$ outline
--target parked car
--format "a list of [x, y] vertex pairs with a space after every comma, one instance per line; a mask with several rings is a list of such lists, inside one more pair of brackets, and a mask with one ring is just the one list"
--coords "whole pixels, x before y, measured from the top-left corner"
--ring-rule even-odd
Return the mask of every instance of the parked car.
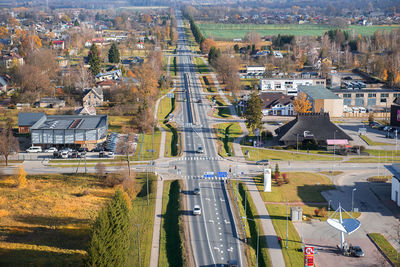
[[197, 150], [197, 153], [204, 153], [204, 150], [202, 146], [199, 146]]
[[269, 165], [269, 160], [265, 159], [261, 160], [260, 160], [256, 162], [256, 165]]
[[53, 147], [51, 147], [45, 150], [46, 153], [51, 153], [59, 151], [56, 149], [58, 148]]
[[56, 158], [61, 158], [61, 151], [54, 151], [53, 153], [53, 157]]
[[193, 193], [196, 195], [200, 195], [200, 188], [196, 187], [195, 189], [194, 187]]
[[72, 151], [69, 153], [69, 157], [72, 158], [78, 158], [78, 152], [76, 151]]
[[42, 152], [42, 148], [39, 146], [33, 146], [29, 147], [26, 151], [28, 153], [38, 153]]
[[62, 150], [61, 153], [61, 158], [65, 159], [69, 157], [69, 151], [67, 150]]
[[227, 261], [228, 267], [239, 267], [238, 261], [234, 259], [233, 260], [229, 260], [228, 263]]
[[103, 150], [99, 152], [99, 158], [101, 158], [105, 157], [105, 151]]
[[195, 205], [193, 211], [193, 215], [201, 215], [201, 209], [199, 205]]
[[349, 248], [349, 252], [351, 256], [358, 257], [363, 257], [365, 255], [363, 251], [360, 246], [350, 246]]

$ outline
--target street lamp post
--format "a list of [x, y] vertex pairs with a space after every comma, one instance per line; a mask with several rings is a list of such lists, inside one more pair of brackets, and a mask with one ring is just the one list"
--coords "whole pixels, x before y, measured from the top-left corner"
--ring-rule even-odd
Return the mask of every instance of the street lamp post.
[[352, 214], [353, 216], [354, 204], [354, 193], [356, 190], [356, 188], [353, 188], [352, 193]]
[[287, 201], [287, 218], [286, 222], [287, 220], [286, 229], [286, 250], [288, 247], [288, 199]]
[[329, 216], [331, 204], [331, 200], [329, 200], [328, 205], [328, 216]]
[[257, 250], [256, 252], [257, 264], [256, 266], [258, 267], [259, 265], [259, 224], [257, 224], [256, 220], [250, 218], [244, 217], [241, 218], [249, 220], [255, 221], [254, 222], [257, 226]]
[[296, 134], [296, 149], [298, 153], [298, 138], [299, 134]]

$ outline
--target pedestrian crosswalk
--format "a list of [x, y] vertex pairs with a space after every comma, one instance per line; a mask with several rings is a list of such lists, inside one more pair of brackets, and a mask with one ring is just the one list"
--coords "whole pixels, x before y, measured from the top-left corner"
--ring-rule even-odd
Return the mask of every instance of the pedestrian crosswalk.
[[196, 176], [182, 176], [183, 179], [189, 180], [193, 179], [192, 180], [200, 179], [205, 180], [215, 180], [222, 181], [220, 180], [225, 180], [228, 178], [215, 177], [217, 176], [211, 177], [207, 177], [196, 175], [198, 176], [194, 175]]
[[185, 157], [184, 157], [177, 159], [181, 161], [196, 160], [204, 160], [219, 161], [223, 159], [219, 157], [202, 157], [190, 156], [192, 157], [187, 156]]

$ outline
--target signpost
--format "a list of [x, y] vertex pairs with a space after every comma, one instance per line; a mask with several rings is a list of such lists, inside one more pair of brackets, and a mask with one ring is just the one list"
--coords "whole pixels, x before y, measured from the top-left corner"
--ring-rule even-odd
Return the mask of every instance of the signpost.
[[167, 96], [169, 98], [174, 98], [174, 96], [175, 98], [174, 93], [168, 93]]
[[204, 178], [214, 178], [214, 172], [205, 172], [204, 174]]
[[220, 178], [227, 178], [227, 172], [217, 172], [217, 177]]
[[314, 247], [310, 246], [305, 246], [304, 255], [304, 266], [307, 267], [313, 267], [314, 265]]

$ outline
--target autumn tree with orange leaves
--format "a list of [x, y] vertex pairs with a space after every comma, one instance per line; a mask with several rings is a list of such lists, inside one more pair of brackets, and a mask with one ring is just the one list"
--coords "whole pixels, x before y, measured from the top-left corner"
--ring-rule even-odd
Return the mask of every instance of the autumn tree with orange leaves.
[[302, 92], [301, 91], [293, 102], [294, 111], [297, 113], [310, 113], [311, 111], [312, 106], [310, 101], [307, 98], [306, 94]]
[[215, 41], [212, 40], [208, 38], [206, 39], [201, 43], [200, 48], [201, 52], [204, 54], [208, 54], [211, 48], [212, 47], [214, 46], [215, 48], [216, 44]]

